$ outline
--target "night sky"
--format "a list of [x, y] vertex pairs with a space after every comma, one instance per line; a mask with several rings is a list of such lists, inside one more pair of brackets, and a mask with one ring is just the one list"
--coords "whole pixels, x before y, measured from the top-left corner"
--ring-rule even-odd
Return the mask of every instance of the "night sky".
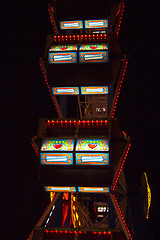
[[[2, 168], [1, 181], [2, 198], [1, 225], [7, 240], [12, 239], [20, 240], [26, 239], [34, 226], [42, 214], [49, 201], [49, 197], [41, 185], [38, 176], [36, 168], [38, 164], [38, 160], [30, 144], [32, 137], [36, 135], [37, 130], [38, 118], [57, 117], [54, 107], [43, 78], [38, 62], [40, 57], [43, 56], [46, 34], [51, 31], [51, 26], [47, 9], [48, 5], [47, 1], [32, 1], [14, 2], [10, 0], [4, 7], [2, 38], [4, 42], [1, 46], [3, 52], [2, 57], [1, 93], [2, 113], [1, 136]], [[158, 11], [152, 0], [152, 4], [146, 5], [146, 1], [128, 1], [126, 6], [120, 33], [120, 43], [122, 51], [129, 55], [129, 62], [125, 80], [122, 89], [116, 112], [116, 116], [120, 121], [122, 129], [131, 137], [132, 145], [129, 158], [133, 161], [127, 161], [127, 171], [128, 181], [132, 183], [137, 179], [141, 172], [146, 171], [148, 176], [152, 194], [152, 201], [150, 221], [151, 228], [155, 238], [153, 239], [158, 239], [158, 226], [159, 208], [158, 201], [160, 192], [159, 181], [159, 172], [160, 168], [159, 153], [159, 83], [158, 28]]]

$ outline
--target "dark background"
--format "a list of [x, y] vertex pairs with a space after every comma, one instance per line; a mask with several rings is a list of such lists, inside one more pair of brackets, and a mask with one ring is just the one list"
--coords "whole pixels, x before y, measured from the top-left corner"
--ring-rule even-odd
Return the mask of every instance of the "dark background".
[[[48, 12], [48, 2], [40, 0], [38, 1], [25, 0], [21, 2], [10, 1], [4, 4], [3, 22], [2, 37], [3, 43], [1, 46], [2, 53], [1, 58], [1, 101], [2, 105], [1, 112], [1, 164], [1, 201], [1, 225], [5, 239], [26, 239], [34, 226], [42, 214], [49, 201], [49, 196], [45, 192], [39, 181], [36, 169], [38, 160], [30, 144], [32, 136], [36, 135], [38, 118], [43, 117], [57, 117], [49, 94], [40, 70], [38, 62], [43, 53], [45, 42], [45, 37], [51, 27]], [[159, 181], [159, 172], [160, 168], [159, 157], [159, 70], [158, 39], [159, 19], [158, 6], [154, 1], [150, 2], [134, 0], [135, 1], [127, 1], [120, 33], [120, 41], [121, 47], [124, 52], [129, 54], [129, 63], [125, 79], [116, 112], [116, 116], [120, 119], [122, 129], [132, 138], [132, 145], [130, 156], [132, 155], [132, 161], [127, 161], [127, 173], [129, 182], [134, 183], [141, 172], [146, 171], [148, 176], [152, 194], [152, 199], [151, 212], [149, 222], [155, 239], [159, 239], [158, 234], [159, 220], [159, 196], [160, 192]]]

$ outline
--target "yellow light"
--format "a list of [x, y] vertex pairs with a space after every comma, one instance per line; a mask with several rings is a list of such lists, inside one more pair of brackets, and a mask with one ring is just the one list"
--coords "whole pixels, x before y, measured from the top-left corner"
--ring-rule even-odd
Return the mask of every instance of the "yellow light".
[[144, 171], [144, 174], [147, 186], [148, 198], [148, 203], [147, 212], [146, 219], [150, 218], [149, 217], [149, 211], [151, 203], [151, 192], [148, 181], [147, 175]]
[[76, 214], [76, 218], [78, 221], [79, 217], [77, 211]]
[[50, 199], [52, 202], [54, 198], [56, 193], [54, 192], [50, 192]]

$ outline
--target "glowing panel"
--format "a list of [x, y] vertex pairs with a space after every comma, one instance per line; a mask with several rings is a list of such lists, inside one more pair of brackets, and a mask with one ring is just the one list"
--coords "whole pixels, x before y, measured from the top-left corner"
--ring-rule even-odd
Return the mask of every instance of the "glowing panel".
[[79, 94], [79, 88], [77, 87], [56, 87], [52, 88], [52, 93], [55, 95], [75, 95]]
[[80, 45], [79, 51], [80, 50], [107, 50], [108, 48], [108, 44], [84, 44]]
[[73, 154], [71, 153], [67, 154], [69, 153], [42, 153], [41, 152], [40, 157], [41, 164], [54, 165], [54, 164], [62, 165], [66, 164], [64, 165], [69, 165], [73, 164]]
[[64, 30], [65, 29], [82, 29], [83, 27], [83, 21], [60, 21], [60, 29]]
[[100, 153], [94, 154], [86, 153], [82, 154], [80, 153], [76, 153], [76, 164], [81, 165], [109, 165], [109, 153], [102, 154]]
[[85, 25], [85, 28], [107, 28], [108, 26], [108, 20], [106, 19], [102, 19], [104, 20], [86, 20], [84, 21]]
[[106, 212], [106, 207], [101, 206], [103, 207], [98, 207], [97, 210], [97, 212]]
[[76, 192], [76, 188], [74, 187], [68, 187], [54, 186], [45, 186], [45, 190], [50, 192], [54, 191], [52, 192]]
[[89, 151], [87, 150], [92, 151], [109, 151], [109, 141], [106, 139], [77, 139], [76, 147], [76, 151]]
[[42, 144], [41, 151], [73, 151], [74, 144], [74, 140], [70, 139], [45, 139]]
[[108, 51], [98, 51], [94, 52], [79, 52], [79, 62], [82, 63], [88, 63], [86, 62], [91, 63], [104, 62], [108, 62]]
[[64, 51], [74, 51], [78, 49], [78, 45], [52, 45], [49, 49], [49, 51], [59, 51], [57, 52]]
[[90, 94], [88, 95], [95, 94], [108, 94], [108, 86], [104, 86], [98, 87], [93, 86], [91, 87], [81, 87], [81, 94]]
[[95, 193], [109, 193], [109, 187], [78, 187], [78, 192], [83, 192], [90, 193], [88, 192]]
[[53, 64], [62, 63], [76, 63], [77, 61], [77, 54], [76, 52], [72, 52], [66, 53], [66, 52], [64, 53], [49, 53], [49, 63]]

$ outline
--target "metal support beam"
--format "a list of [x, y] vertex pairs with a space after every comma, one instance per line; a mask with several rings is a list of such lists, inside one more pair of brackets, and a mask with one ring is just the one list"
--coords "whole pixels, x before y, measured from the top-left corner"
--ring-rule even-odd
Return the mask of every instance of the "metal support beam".
[[[56, 196], [46, 209], [42, 216], [38, 222], [36, 226], [36, 230], [38, 227], [41, 227], [49, 213], [55, 204], [61, 193], [58, 193]], [[30, 235], [27, 240], [34, 240], [33, 235], [34, 237], [34, 229]]]
[[122, 217], [116, 203], [112, 194], [113, 193], [109, 193], [111, 199], [116, 212], [119, 220], [121, 224], [123, 230], [127, 240], [132, 240], [131, 236], [129, 236], [129, 232], [127, 231], [125, 223], [122, 219]]

